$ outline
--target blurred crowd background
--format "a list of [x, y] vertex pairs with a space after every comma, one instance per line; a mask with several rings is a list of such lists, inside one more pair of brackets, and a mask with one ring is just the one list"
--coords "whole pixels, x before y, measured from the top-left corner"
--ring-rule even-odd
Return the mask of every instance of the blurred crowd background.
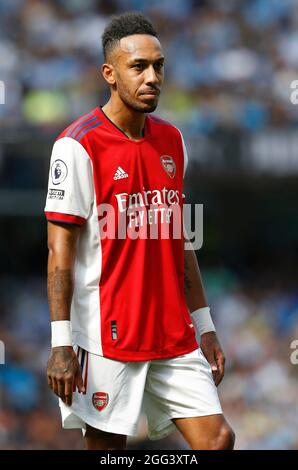
[[[292, 81], [298, 79], [298, 0], [12, 0], [0, 0], [0, 80], [5, 86], [5, 103], [0, 106], [0, 339], [5, 345], [5, 365], [0, 365], [0, 449], [82, 449], [82, 439], [80, 430], [62, 431], [56, 397], [48, 391], [45, 372], [50, 343], [50, 329], [46, 293], [46, 223], [43, 215], [51, 147], [55, 138], [67, 124], [90, 109], [107, 101], [109, 93], [99, 71], [102, 62], [101, 35], [111, 15], [130, 10], [146, 12], [158, 30], [166, 58], [164, 88], [156, 114], [171, 121], [183, 131], [189, 151], [190, 159], [185, 189], [190, 202], [204, 204], [204, 245], [197, 253], [218, 333], [227, 358], [226, 376], [219, 389], [224, 411], [236, 434], [236, 449], [298, 449], [298, 366], [291, 363], [291, 342], [298, 337], [298, 224], [297, 201], [298, 167], [298, 107], [292, 99]], [[130, 449], [186, 449], [187, 445], [177, 432], [162, 441], [147, 441], [144, 415], [140, 422], [138, 437], [129, 439]]]

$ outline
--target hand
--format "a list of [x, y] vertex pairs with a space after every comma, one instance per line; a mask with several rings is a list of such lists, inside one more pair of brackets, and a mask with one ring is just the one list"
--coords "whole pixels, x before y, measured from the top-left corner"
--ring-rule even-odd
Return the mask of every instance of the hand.
[[216, 333], [214, 331], [205, 333], [201, 337], [200, 346], [203, 353], [207, 360], [211, 366], [212, 370], [213, 377], [216, 387], [222, 380], [224, 375], [224, 371], [225, 357], [217, 337]]
[[55, 394], [60, 397], [65, 404], [69, 406], [72, 404], [72, 393], [78, 388], [79, 392], [84, 392], [85, 390], [83, 384], [81, 368], [76, 354], [71, 346], [63, 346], [61, 347], [56, 347], [52, 348], [52, 351], [48, 361], [47, 370], [48, 384]]

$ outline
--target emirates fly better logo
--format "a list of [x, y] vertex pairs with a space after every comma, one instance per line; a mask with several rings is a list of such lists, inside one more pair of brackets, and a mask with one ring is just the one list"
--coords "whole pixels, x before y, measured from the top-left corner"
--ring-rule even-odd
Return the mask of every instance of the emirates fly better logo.
[[[203, 238], [203, 209], [202, 204], [195, 204], [193, 212], [190, 204], [184, 204], [185, 198], [179, 180], [175, 181], [176, 171], [176, 164], [174, 158], [169, 155], [162, 155], [159, 160], [163, 170], [160, 170], [160, 180], [164, 182], [157, 188], [147, 188], [143, 186], [135, 189], [131, 192], [132, 187], [130, 183], [130, 170], [119, 166], [113, 175], [116, 185], [119, 189], [112, 204], [108, 203], [100, 203], [97, 207], [100, 236], [101, 240], [108, 239], [124, 239], [129, 238], [133, 240], [140, 239], [164, 239], [183, 240], [185, 250], [196, 249], [202, 248]], [[163, 175], [164, 170], [167, 176]]]
[[[164, 186], [160, 188], [148, 189], [144, 187], [137, 192], [130, 193], [125, 191], [115, 194], [116, 204], [102, 203], [97, 206], [99, 227], [100, 236], [101, 240], [108, 239], [124, 239], [129, 238], [133, 240], [140, 239], [183, 239], [184, 243], [184, 249], [188, 250], [192, 249], [196, 250], [202, 247], [203, 239], [203, 208], [202, 204], [194, 204], [194, 211], [192, 211], [191, 204], [183, 204], [184, 194], [178, 189], [168, 188]], [[168, 162], [166, 171], [173, 175], [175, 171], [170, 162]]]

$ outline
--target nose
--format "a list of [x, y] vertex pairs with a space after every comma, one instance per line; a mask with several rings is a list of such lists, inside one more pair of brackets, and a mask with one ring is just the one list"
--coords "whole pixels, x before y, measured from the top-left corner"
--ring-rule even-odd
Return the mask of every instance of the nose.
[[147, 68], [145, 78], [145, 83], [148, 84], [157, 84], [159, 83], [159, 79], [153, 66], [154, 65], [151, 65]]

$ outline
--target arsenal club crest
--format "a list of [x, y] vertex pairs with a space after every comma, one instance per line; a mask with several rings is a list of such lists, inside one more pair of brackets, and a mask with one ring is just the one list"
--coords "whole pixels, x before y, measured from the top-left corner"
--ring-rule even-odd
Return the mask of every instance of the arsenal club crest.
[[174, 177], [176, 173], [176, 165], [174, 160], [171, 156], [165, 155], [164, 155], [160, 157], [161, 162], [164, 169], [170, 178], [174, 178]]
[[109, 396], [107, 393], [103, 392], [97, 392], [92, 394], [92, 403], [95, 408], [99, 411], [102, 411], [108, 404], [109, 400]]

